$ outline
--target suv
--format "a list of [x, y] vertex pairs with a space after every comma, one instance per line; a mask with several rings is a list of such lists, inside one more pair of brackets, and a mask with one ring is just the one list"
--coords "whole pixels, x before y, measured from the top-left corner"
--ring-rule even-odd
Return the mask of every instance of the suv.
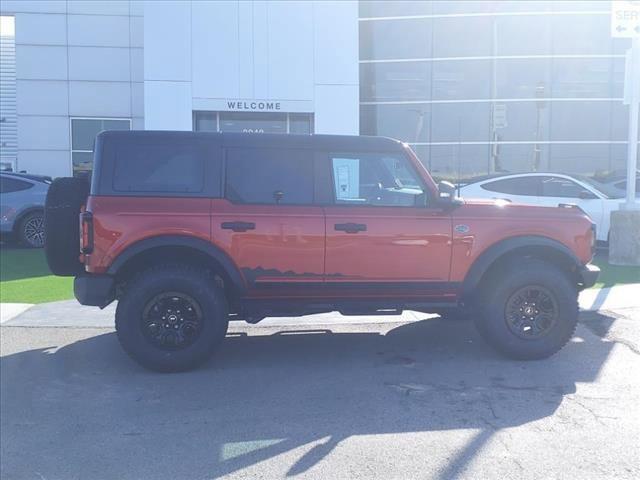
[[44, 246], [44, 204], [48, 189], [51, 182], [51, 177], [19, 173], [1, 172], [0, 177], [0, 233], [11, 235], [23, 246], [31, 248], [38, 248]]
[[347, 315], [400, 313], [404, 309], [430, 313], [471, 312], [485, 340], [512, 359], [541, 359], [554, 354], [571, 338], [577, 324], [577, 292], [594, 284], [599, 270], [591, 264], [595, 235], [593, 224], [580, 209], [570, 206], [552, 208], [457, 199], [452, 184], [436, 184], [409, 147], [399, 141], [378, 137], [221, 134], [185, 132], [107, 132], [97, 136], [91, 188], [85, 180], [61, 179], [54, 182], [46, 202], [47, 257], [54, 274], [75, 275], [75, 296], [81, 304], [104, 307], [117, 298], [116, 331], [124, 350], [143, 366], [160, 371], [187, 370], [204, 362], [225, 336], [230, 318], [254, 323], [271, 316], [294, 316], [334, 311]]

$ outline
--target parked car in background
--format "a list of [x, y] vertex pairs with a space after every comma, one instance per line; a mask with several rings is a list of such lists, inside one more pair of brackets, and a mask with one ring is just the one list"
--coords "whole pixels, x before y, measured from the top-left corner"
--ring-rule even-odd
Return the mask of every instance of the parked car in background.
[[[614, 188], [619, 191], [619, 194], [626, 197], [626, 178], [617, 179], [610, 182], [606, 182], [605, 184]], [[640, 175], [637, 175], [635, 182], [636, 186], [636, 190], [635, 197], [640, 199]]]
[[516, 203], [556, 207], [562, 204], [575, 204], [588, 214], [597, 227], [597, 241], [602, 242], [607, 242], [609, 233], [611, 211], [618, 209], [620, 203], [624, 201], [624, 192], [612, 185], [606, 184], [585, 176], [560, 174], [556, 173], [523, 173], [487, 178], [470, 183], [460, 188], [462, 198], [480, 198], [503, 199]]
[[[592, 178], [598, 182], [617, 189], [622, 196], [626, 196], [626, 170], [615, 170], [610, 172], [594, 174]], [[640, 198], [640, 170], [636, 169], [636, 198]]]
[[47, 192], [51, 183], [50, 177], [20, 173], [1, 172], [0, 177], [0, 230], [3, 235], [11, 235], [24, 246], [35, 248], [43, 247], [45, 238], [44, 227], [44, 205]]

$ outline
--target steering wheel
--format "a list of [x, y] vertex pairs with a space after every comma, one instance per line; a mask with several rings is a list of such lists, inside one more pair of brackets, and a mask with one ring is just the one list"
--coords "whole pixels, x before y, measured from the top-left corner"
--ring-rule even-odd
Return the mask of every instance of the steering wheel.
[[381, 200], [381, 197], [384, 191], [384, 190], [383, 186], [381, 182], [376, 182], [378, 183], [373, 184], [370, 196], [367, 198], [367, 202], [371, 204], [374, 204]]

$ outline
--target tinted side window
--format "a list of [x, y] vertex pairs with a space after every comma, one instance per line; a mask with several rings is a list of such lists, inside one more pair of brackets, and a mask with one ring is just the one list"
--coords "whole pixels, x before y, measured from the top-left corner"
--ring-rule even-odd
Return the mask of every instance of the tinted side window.
[[32, 187], [31, 183], [26, 182], [16, 179], [2, 176], [4, 177], [0, 177], [0, 193], [10, 193], [28, 189]]
[[221, 161], [213, 155], [204, 142], [193, 140], [180, 140], [168, 142], [161, 142], [142, 139], [132, 139], [117, 144], [113, 180], [113, 190], [118, 192], [151, 193], [187, 196], [201, 194], [205, 191], [205, 171], [213, 172], [206, 181], [213, 183], [206, 188], [212, 196], [219, 196]]
[[540, 189], [540, 177], [519, 177], [521, 178], [501, 179], [481, 185], [481, 188], [488, 191], [515, 195], [534, 196], [539, 195]]
[[226, 197], [234, 203], [277, 204], [312, 204], [314, 188], [313, 163], [313, 152], [309, 150], [242, 148], [229, 148], [227, 152], [226, 175]]
[[573, 181], [564, 178], [554, 177], [542, 177], [542, 196], [553, 197], [580, 198], [582, 192], [588, 192], [588, 191]]
[[335, 155], [331, 157], [335, 196], [334, 200], [338, 204], [361, 205], [394, 206], [425, 206], [426, 199], [421, 181], [417, 174], [408, 163], [407, 159], [398, 155], [357, 154], [355, 155]]

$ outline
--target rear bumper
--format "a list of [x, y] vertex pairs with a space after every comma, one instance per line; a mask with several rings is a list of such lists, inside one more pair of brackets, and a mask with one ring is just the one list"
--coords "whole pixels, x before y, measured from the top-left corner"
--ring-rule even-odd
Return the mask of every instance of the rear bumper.
[[107, 275], [98, 275], [93, 274], [89, 275], [82, 275], [74, 278], [74, 294], [79, 303], [83, 305], [96, 306], [104, 308], [115, 299], [114, 277]]
[[600, 273], [600, 268], [595, 265], [591, 264], [587, 264], [582, 267], [578, 272], [580, 276], [581, 280], [581, 284], [582, 288], [589, 288], [595, 284]]

